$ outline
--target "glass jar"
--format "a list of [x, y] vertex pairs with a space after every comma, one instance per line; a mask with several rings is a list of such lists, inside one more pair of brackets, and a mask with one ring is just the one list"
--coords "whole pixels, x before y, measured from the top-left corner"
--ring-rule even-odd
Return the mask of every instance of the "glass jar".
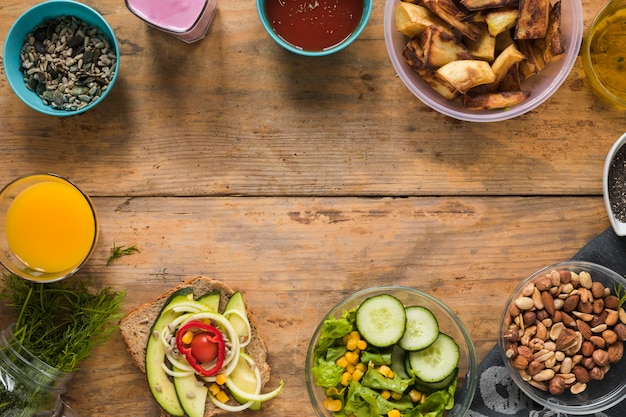
[[30, 353], [13, 335], [13, 324], [0, 333], [0, 416], [5, 417], [78, 417], [78, 415], [61, 400], [61, 396], [66, 390], [66, 386], [72, 378], [73, 373], [62, 372], [45, 363]]

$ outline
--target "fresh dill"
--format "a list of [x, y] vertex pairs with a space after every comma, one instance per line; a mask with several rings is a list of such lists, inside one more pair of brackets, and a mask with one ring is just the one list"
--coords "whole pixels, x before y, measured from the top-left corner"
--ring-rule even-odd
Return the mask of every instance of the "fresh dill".
[[94, 289], [92, 280], [74, 277], [57, 282], [44, 284], [25, 280], [12, 274], [6, 274], [4, 278], [4, 284], [0, 292], [0, 299], [8, 299], [7, 304], [15, 313], [14, 337], [31, 353], [49, 365], [65, 372], [74, 372], [83, 360], [90, 356], [93, 348], [106, 342], [118, 328], [119, 321], [123, 316], [120, 312], [126, 292], [117, 292], [110, 288]]
[[128, 247], [118, 246], [114, 245], [110, 250], [110, 255], [107, 261], [106, 266], [110, 265], [114, 260], [123, 256], [131, 255], [135, 253], [139, 253], [141, 251], [134, 245]]

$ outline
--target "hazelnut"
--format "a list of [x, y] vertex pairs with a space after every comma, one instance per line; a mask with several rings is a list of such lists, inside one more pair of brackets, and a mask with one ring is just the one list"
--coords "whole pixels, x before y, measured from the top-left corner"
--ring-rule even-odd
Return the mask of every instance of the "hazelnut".
[[593, 361], [599, 366], [601, 367], [606, 365], [609, 364], [609, 356], [607, 351], [602, 349], [598, 349], [593, 352], [592, 357]]
[[559, 395], [563, 393], [565, 389], [565, 383], [563, 378], [557, 375], [550, 380], [548, 387], [548, 391], [553, 395]]
[[602, 337], [606, 342], [609, 346], [610, 345], [614, 343], [618, 340], [617, 334], [612, 330], [608, 329], [602, 332]]
[[626, 325], [622, 323], [618, 323], [614, 326], [613, 330], [617, 333], [618, 339], [622, 341], [626, 341]]
[[604, 298], [604, 300], [605, 308], [609, 309], [616, 310], [619, 308], [619, 299], [614, 295], [610, 295]]
[[605, 375], [605, 374], [604, 370], [600, 367], [597, 366], [595, 367], [589, 371], [589, 375], [592, 380], [596, 380], [598, 381], [603, 379]]
[[527, 367], [526, 371], [531, 377], [534, 377], [545, 369], [545, 366], [543, 362], [539, 362], [539, 361], [534, 360], [528, 364], [528, 369]]
[[619, 341], [615, 343], [614, 343], [609, 346], [607, 351], [609, 356], [609, 359], [610, 363], [616, 363], [620, 361], [622, 359], [624, 350], [624, 346], [623, 342]]

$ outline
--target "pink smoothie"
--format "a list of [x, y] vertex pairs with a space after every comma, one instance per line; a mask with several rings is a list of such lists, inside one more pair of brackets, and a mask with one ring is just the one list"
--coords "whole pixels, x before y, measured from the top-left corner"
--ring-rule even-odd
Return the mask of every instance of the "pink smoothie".
[[186, 32], [190, 30], [199, 19], [203, 12], [207, 4], [207, 0], [127, 0], [126, 4], [136, 15], [152, 25], [159, 27], [172, 32]]

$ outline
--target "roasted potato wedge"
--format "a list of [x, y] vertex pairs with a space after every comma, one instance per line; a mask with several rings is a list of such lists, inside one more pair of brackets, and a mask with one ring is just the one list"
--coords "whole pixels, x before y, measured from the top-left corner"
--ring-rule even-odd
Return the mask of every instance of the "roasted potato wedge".
[[543, 56], [543, 52], [534, 40], [517, 40], [516, 44], [520, 51], [526, 58], [526, 60], [520, 63], [520, 72], [523, 78], [526, 79], [538, 73], [545, 68], [545, 62]]
[[517, 91], [521, 90], [521, 82], [519, 70], [519, 64], [511, 66], [503, 78], [498, 85], [498, 91], [502, 92], [511, 91]]
[[561, 59], [565, 51], [562, 41], [560, 25], [561, 23], [561, 1], [559, 0], [552, 6], [549, 17], [549, 22], [546, 35], [544, 39], [544, 43], [543, 58], [546, 63], [552, 62]]
[[457, 90], [452, 85], [436, 76], [434, 71], [426, 69], [426, 66], [424, 62], [424, 52], [417, 38], [412, 38], [407, 44], [403, 51], [403, 56], [411, 68], [440, 95], [450, 100], [454, 100], [459, 94]]
[[436, 72], [437, 76], [452, 85], [459, 93], [464, 94], [471, 89], [477, 86], [494, 82], [496, 78], [496, 76], [491, 67], [486, 61], [478, 60], [457, 60], [449, 63], [439, 68]]
[[472, 57], [490, 62], [494, 62], [496, 51], [496, 38], [490, 35], [489, 31], [486, 24], [481, 24], [481, 31], [477, 39], [474, 41], [470, 39], [465, 39], [465, 45]]
[[424, 5], [442, 19], [469, 39], [476, 40], [480, 32], [480, 28], [476, 23], [466, 20], [470, 18], [470, 14], [460, 9], [454, 1], [455, 0], [424, 0]]
[[517, 7], [520, 0], [460, 0], [460, 3], [467, 9], [471, 11], [480, 10], [491, 9], [495, 9], [503, 7]]
[[495, 81], [490, 86], [490, 91], [496, 91], [500, 82], [506, 75], [512, 66], [526, 59], [526, 58], [517, 48], [515, 44], [512, 44], [500, 53], [491, 66], [492, 69], [496, 76]]
[[436, 69], [452, 61], [472, 59], [473, 57], [467, 49], [455, 36], [451, 35], [438, 26], [429, 26], [422, 34], [420, 38], [422, 48], [424, 52], [424, 62], [427, 68]]
[[396, 29], [409, 38], [420, 35], [423, 33], [426, 28], [433, 25], [439, 27], [443, 30], [447, 30], [451, 35], [452, 32], [444, 21], [427, 8], [416, 4], [401, 1], [396, 8], [395, 13], [395, 17]]
[[515, 106], [525, 101], [530, 96], [530, 92], [526, 91], [510, 91], [506, 92], [489, 93], [469, 94], [464, 95], [464, 106], [469, 109], [474, 110], [503, 109]]
[[519, 13], [518, 8], [500, 8], [486, 14], [486, 21], [490, 35], [494, 37], [516, 26]]
[[550, 8], [550, 0], [520, 0], [519, 9], [519, 15], [516, 26], [514, 38], [522, 40], [535, 39], [540, 39], [544, 38], [547, 32]]

